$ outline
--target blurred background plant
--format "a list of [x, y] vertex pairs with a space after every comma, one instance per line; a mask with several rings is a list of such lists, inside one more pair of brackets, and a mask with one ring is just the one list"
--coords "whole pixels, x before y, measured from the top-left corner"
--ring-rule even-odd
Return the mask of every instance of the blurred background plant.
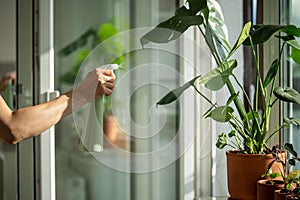
[[[99, 57], [99, 63], [108, 64], [123, 64], [124, 67], [124, 62], [125, 58], [123, 55], [123, 46], [116, 40], [111, 38], [119, 34], [119, 31], [114, 24], [115, 24], [116, 19], [111, 19], [95, 28], [90, 28], [76, 39], [69, 44], [62, 48], [57, 54], [62, 57], [66, 57], [76, 52], [75, 60], [74, 60], [70, 70], [60, 76], [61, 81], [67, 84], [74, 84], [78, 72], [82, 64], [91, 52], [100, 44], [102, 45], [97, 48], [101, 54]], [[112, 115], [111, 101], [111, 97], [105, 96], [105, 115]]]

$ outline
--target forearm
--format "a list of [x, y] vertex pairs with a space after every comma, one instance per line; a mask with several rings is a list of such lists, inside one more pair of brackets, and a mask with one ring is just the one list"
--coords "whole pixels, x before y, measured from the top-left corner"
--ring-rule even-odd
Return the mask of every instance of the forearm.
[[14, 144], [23, 140], [37, 135], [54, 125], [60, 120], [74, 111], [78, 109], [87, 102], [90, 102], [102, 95], [111, 95], [114, 85], [114, 76], [111, 70], [105, 70], [95, 69], [88, 73], [82, 83], [75, 89], [64, 94], [59, 97], [48, 102], [26, 108], [22, 108], [12, 112], [6, 104], [0, 95], [0, 137], [8, 143]]
[[77, 109], [86, 102], [80, 99], [76, 98], [74, 99], [72, 95], [74, 91], [70, 91], [48, 102], [34, 106], [24, 108], [11, 112], [10, 118], [7, 120], [6, 127], [6, 136], [3, 138], [9, 143], [14, 144], [24, 139], [36, 136], [37, 135], [46, 130], [57, 123], [63, 118], [68, 115], [72, 113], [73, 109]]

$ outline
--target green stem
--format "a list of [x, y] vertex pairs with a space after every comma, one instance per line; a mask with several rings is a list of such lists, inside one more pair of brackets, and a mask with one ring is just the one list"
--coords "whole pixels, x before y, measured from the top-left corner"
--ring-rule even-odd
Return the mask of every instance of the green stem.
[[202, 97], [213, 106], [216, 107], [216, 105], [209, 100], [206, 96], [201, 93], [197, 87], [193, 84], [192, 85], [198, 94]]
[[[245, 97], [249, 104], [249, 108], [250, 108], [252, 114], [253, 120], [259, 132], [261, 131], [261, 129], [258, 121], [256, 117], [255, 116], [255, 115], [252, 105], [248, 96], [246, 92], [237, 79], [235, 75], [233, 75], [234, 78], [237, 83], [243, 92], [245, 96]], [[256, 135], [252, 136], [252, 138], [256, 137], [254, 136]]]
[[279, 128], [278, 128], [271, 134], [270, 135], [266, 140], [265, 144], [266, 142], [266, 144], [269, 143], [270, 140], [282, 129], [286, 127], [288, 127], [288, 125], [286, 124], [279, 126]]
[[[215, 62], [216, 60], [217, 65], [220, 65], [222, 63], [219, 55], [214, 51], [213, 50], [211, 46], [207, 44], [209, 44], [209, 43], [207, 39], [205, 34], [199, 25], [198, 26], [198, 27], [200, 31], [206, 42], [206, 43], [208, 46], [212, 55], [213, 55]], [[216, 49], [215, 46], [214, 49]]]
[[[241, 119], [246, 122], [246, 126], [248, 129], [250, 125], [249, 124], [248, 120], [243, 120], [247, 118], [246, 113], [246, 111], [244, 105], [239, 96], [236, 96], [238, 97], [234, 99], [234, 103], [236, 107]], [[232, 84], [230, 81], [227, 81], [226, 84], [231, 95], [236, 94], [236, 93]]]

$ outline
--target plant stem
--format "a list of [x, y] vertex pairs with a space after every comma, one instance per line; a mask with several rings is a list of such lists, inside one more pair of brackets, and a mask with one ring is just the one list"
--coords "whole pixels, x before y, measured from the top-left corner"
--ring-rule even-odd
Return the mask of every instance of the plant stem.
[[[241, 100], [239, 96], [236, 96], [238, 97], [234, 99], [234, 102], [239, 114], [241, 119], [246, 122], [246, 126], [248, 129], [250, 125], [249, 124], [248, 120], [243, 120], [247, 117], [246, 115], [246, 111], [242, 101]], [[232, 84], [230, 81], [227, 81], [226, 84], [231, 95], [236, 94], [236, 93]]]
[[202, 97], [213, 106], [216, 107], [216, 105], [211, 102], [206, 96], [201, 93], [197, 87], [193, 84], [194, 85], [192, 85], [198, 94]]
[[[215, 61], [216, 61], [217, 65], [220, 65], [222, 63], [220, 59], [220, 58], [217, 53], [213, 51], [211, 46], [210, 45], [206, 45], [209, 47], [210, 51], [213, 56]], [[199, 25], [198, 26], [198, 27], [200, 31], [206, 42], [206, 44], [210, 44], [209, 43], [205, 34]]]

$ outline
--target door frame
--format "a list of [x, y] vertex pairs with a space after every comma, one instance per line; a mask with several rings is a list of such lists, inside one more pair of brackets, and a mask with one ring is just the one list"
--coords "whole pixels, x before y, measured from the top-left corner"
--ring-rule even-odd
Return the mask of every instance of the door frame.
[[[17, 100], [17, 106], [20, 108], [35, 105], [49, 100], [59, 94], [54, 91], [54, 65], [53, 42], [53, 0], [17, 0], [17, 75], [18, 79]], [[28, 139], [18, 144], [18, 199], [32, 199], [55, 200], [55, 147], [54, 128], [52, 127], [41, 134], [40, 136]]]

